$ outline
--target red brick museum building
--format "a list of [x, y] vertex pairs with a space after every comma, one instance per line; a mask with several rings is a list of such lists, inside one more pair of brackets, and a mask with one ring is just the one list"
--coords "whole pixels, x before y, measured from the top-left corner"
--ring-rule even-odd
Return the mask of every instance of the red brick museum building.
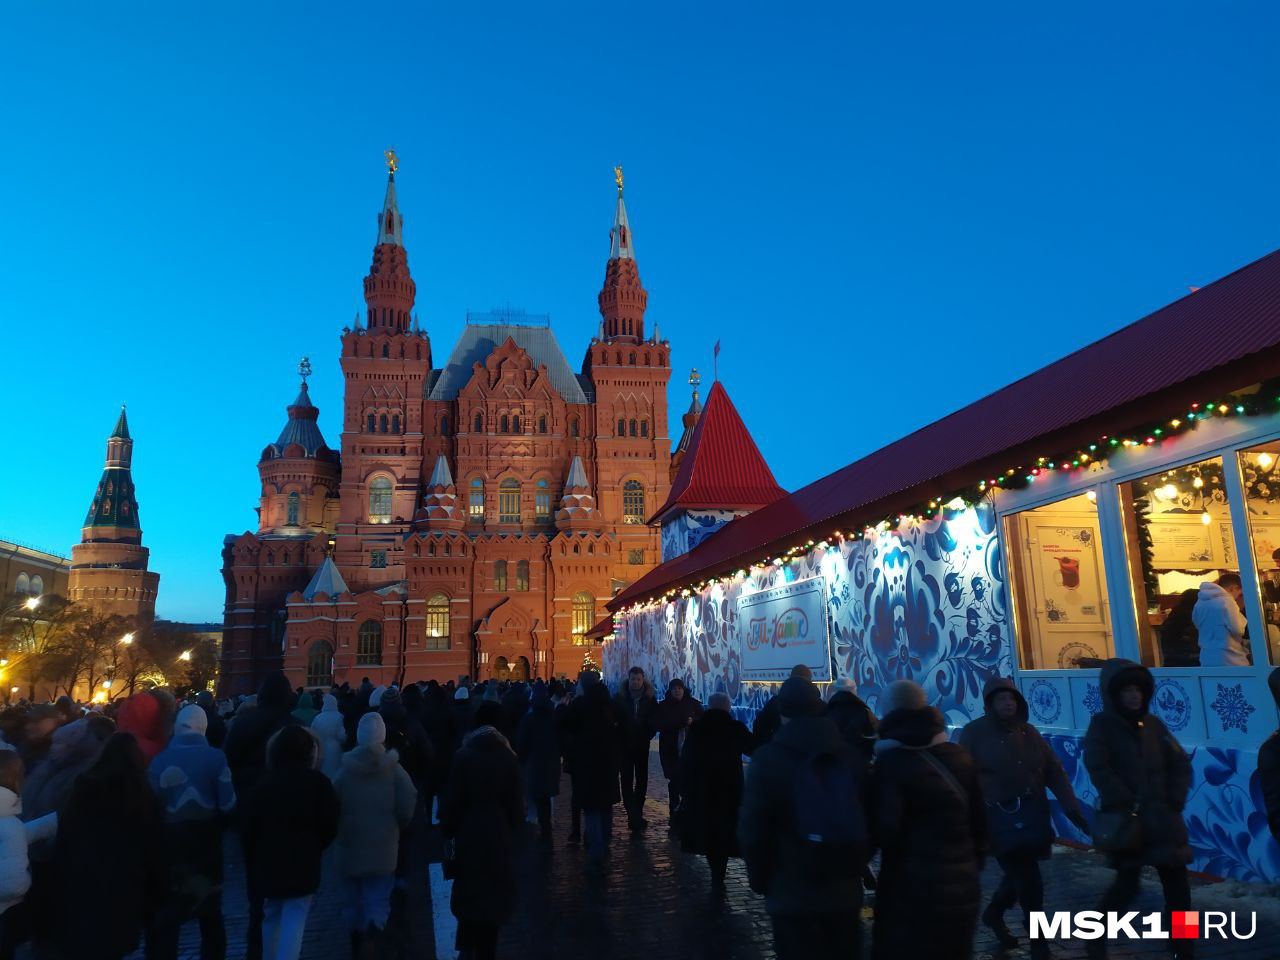
[[309, 365], [279, 438], [264, 448], [258, 466], [261, 482], [258, 530], [225, 537], [222, 562], [226, 591], [221, 680], [223, 694], [252, 693], [266, 671], [283, 667], [294, 686], [428, 679], [574, 675], [593, 646], [585, 635], [605, 613], [604, 602], [659, 562], [658, 532], [645, 522], [668, 497], [672, 472], [666, 396], [671, 344], [645, 329], [646, 292], [639, 278], [620, 177], [600, 307], [600, 333], [586, 345], [579, 373], [572, 370], [546, 319], [515, 312], [470, 316], [449, 353], [436, 354], [429, 333], [419, 327], [392, 159], [371, 267], [363, 282], [366, 311], [341, 333], [340, 362], [345, 384], [342, 433], [334, 450], [321, 434], [306, 383]]

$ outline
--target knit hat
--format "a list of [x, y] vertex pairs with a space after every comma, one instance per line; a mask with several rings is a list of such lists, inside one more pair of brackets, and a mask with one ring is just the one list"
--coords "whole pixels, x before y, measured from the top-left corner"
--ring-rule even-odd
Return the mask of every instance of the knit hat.
[[361, 717], [357, 730], [357, 743], [362, 746], [383, 745], [386, 737], [386, 728], [385, 723], [379, 714], [370, 712]]
[[368, 703], [371, 708], [378, 708], [387, 691], [387, 687], [379, 685], [371, 692]]
[[454, 701], [466, 701], [470, 699], [470, 693], [468, 687], [458, 687], [454, 694]]
[[792, 718], [816, 715], [821, 712], [822, 704], [820, 692], [812, 681], [802, 677], [792, 676], [781, 685], [777, 697], [777, 706], [782, 717]]
[[179, 734], [190, 733], [205, 736], [207, 732], [208, 718], [203, 708], [195, 704], [184, 706], [179, 712], [176, 719], [174, 733]]
[[799, 677], [811, 681], [813, 676], [812, 669], [807, 665], [802, 663], [794, 665], [789, 676], [794, 677]]
[[902, 679], [893, 682], [885, 691], [883, 705], [883, 713], [887, 714], [895, 710], [902, 709], [916, 710], [925, 708], [928, 704], [927, 696], [923, 688], [912, 680]]
[[380, 698], [379, 707], [384, 707], [393, 706], [399, 704], [401, 700], [401, 693], [397, 687], [392, 686], [387, 688]]
[[829, 689], [828, 694], [828, 701], [838, 693], [843, 692], [848, 692], [852, 694], [856, 694], [856, 685], [852, 679], [847, 677], [841, 677], [834, 682]]

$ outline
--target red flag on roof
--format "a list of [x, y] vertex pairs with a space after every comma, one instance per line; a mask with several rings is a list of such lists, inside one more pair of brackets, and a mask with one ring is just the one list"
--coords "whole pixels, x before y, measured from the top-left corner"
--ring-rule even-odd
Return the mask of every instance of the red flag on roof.
[[721, 349], [721, 343], [718, 339], [714, 348], [714, 356], [718, 358], [718, 355]]

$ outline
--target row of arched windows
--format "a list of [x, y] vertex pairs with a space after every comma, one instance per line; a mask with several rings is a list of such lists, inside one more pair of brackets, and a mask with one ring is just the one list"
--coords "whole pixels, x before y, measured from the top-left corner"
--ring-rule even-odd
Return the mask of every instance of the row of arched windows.
[[[494, 561], [493, 574], [494, 591], [503, 592], [508, 591], [508, 562], [504, 558]], [[515, 591], [525, 592], [529, 590], [529, 561], [520, 559], [516, 564], [516, 570], [514, 586]]]
[[42, 596], [44, 589], [43, 577], [39, 575], [30, 575], [25, 572], [20, 572], [17, 576], [15, 582], [15, 593], [36, 597]]
[[[651, 365], [654, 361], [656, 355], [647, 350], [640, 355], [635, 351], [630, 351], [626, 356], [626, 364], [631, 365], [637, 365], [642, 362], [646, 365]], [[606, 366], [610, 362], [610, 357], [607, 351], [603, 349], [599, 352], [597, 362]], [[618, 349], [613, 355], [614, 365], [620, 366], [624, 364], [624, 353]], [[665, 363], [664, 354], [660, 352], [656, 354], [657, 363], [661, 364]], [[623, 333], [632, 332], [624, 329]]]
[[647, 438], [649, 435], [649, 422], [643, 419], [639, 420], [633, 418], [629, 420], [620, 417], [617, 422], [617, 436], [622, 437], [626, 436]]
[[[526, 423], [518, 413], [503, 413], [496, 420], [497, 432], [501, 434], [521, 434], [525, 432]], [[528, 422], [529, 432], [540, 434], [549, 434], [549, 421], [546, 414], [538, 414], [536, 418]], [[481, 410], [473, 414], [473, 433], [485, 433], [485, 415]], [[571, 417], [569, 423], [570, 437], [580, 437], [580, 420], [576, 417]], [[443, 436], [448, 433], [448, 417], [443, 417], [440, 422], [440, 432]]]
[[[498, 496], [498, 518], [500, 523], [518, 524], [523, 522], [522, 505], [523, 486], [521, 482], [512, 476], [500, 480]], [[388, 477], [378, 476], [369, 483], [369, 523], [391, 523], [393, 483]], [[633, 479], [623, 483], [623, 522], [641, 524], [645, 519], [645, 493], [643, 483]], [[469, 521], [479, 523], [485, 520], [485, 494], [483, 477], [473, 477], [468, 484], [467, 509]], [[536, 522], [546, 522], [552, 517], [551, 494], [548, 482], [544, 477], [535, 481], [534, 505]], [[297, 525], [297, 494], [290, 494], [289, 525]]]
[[399, 413], [385, 413], [376, 414], [370, 411], [366, 418], [366, 433], [401, 434], [401, 417]]

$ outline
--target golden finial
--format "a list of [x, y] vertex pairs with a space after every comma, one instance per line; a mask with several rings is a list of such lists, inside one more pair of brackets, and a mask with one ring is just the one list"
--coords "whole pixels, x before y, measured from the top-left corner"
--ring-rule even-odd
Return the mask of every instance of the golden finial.
[[397, 171], [399, 162], [394, 149], [394, 148], [387, 150], [383, 152], [386, 159], [386, 164], [392, 176]]
[[623, 192], [623, 186], [624, 182], [623, 173], [623, 169], [620, 165], [614, 167], [615, 180], [620, 197]]
[[688, 381], [690, 385], [696, 389], [701, 384], [701, 377], [696, 367], [693, 368]]

